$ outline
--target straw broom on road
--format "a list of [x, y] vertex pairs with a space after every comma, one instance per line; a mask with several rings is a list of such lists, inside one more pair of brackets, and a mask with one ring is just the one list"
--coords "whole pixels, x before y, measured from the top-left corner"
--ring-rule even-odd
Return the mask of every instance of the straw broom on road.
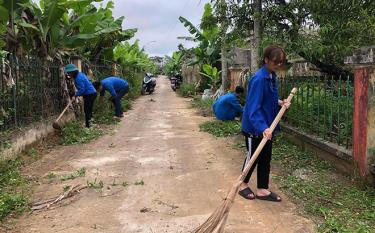
[[[239, 190], [241, 184], [245, 178], [251, 167], [263, 148], [266, 143], [268, 139], [267, 138], [263, 138], [250, 160], [246, 166], [242, 173], [234, 183], [231, 189], [222, 203], [211, 215], [205, 222], [193, 231], [193, 233], [213, 233], [211, 232], [220, 233], [224, 233], [225, 224], [229, 214], [230, 209]], [[272, 133], [286, 110], [286, 106], [283, 106], [272, 123], [270, 127]], [[297, 88], [293, 88], [290, 94], [287, 99], [289, 103], [297, 91]]]

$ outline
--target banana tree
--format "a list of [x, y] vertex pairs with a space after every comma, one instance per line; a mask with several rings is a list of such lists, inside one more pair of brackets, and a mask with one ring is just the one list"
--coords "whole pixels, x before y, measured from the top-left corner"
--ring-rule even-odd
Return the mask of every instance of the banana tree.
[[5, 37], [6, 43], [6, 49], [15, 55], [23, 53], [22, 41], [25, 41], [20, 33], [21, 31], [15, 25], [20, 21], [21, 17], [22, 9], [22, 4], [29, 2], [29, 0], [7, 0], [2, 3], [2, 10], [1, 15], [2, 20], [7, 20], [6, 27], [6, 34], [2, 36]]
[[218, 86], [217, 85], [220, 79], [220, 75], [222, 71], [217, 71], [219, 70], [215, 67], [212, 67], [212, 66], [208, 64], [204, 64], [202, 67], [203, 70], [204, 71], [199, 73], [209, 78], [210, 82], [211, 90], [213, 91], [217, 90]]
[[7, 52], [1, 49], [2, 48], [6, 45], [5, 37], [6, 33], [6, 25], [8, 21], [9, 17], [9, 15], [8, 11], [3, 5], [3, 0], [0, 0], [0, 57], [3, 57], [5, 54]]
[[220, 32], [215, 19], [212, 13], [212, 9], [211, 5], [207, 3], [204, 8], [204, 12], [202, 18], [201, 30], [194, 26], [190, 21], [183, 17], [179, 17], [180, 22], [184, 24], [184, 25], [192, 35], [191, 37], [177, 37], [180, 39], [184, 39], [190, 41], [199, 42], [198, 46], [193, 49], [195, 57], [190, 61], [189, 65], [200, 64], [198, 65], [208, 64], [213, 65], [219, 68], [220, 66], [219, 62], [220, 60], [220, 49], [221, 43], [219, 33]]

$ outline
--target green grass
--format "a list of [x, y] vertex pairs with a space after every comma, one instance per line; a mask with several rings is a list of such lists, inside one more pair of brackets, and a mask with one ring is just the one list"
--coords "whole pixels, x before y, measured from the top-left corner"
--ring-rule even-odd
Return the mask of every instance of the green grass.
[[19, 160], [12, 161], [6, 161], [0, 162], [0, 221], [4, 219], [7, 216], [12, 213], [21, 213], [28, 208], [28, 183], [26, 179], [20, 174], [20, 167], [22, 166], [22, 162]]
[[89, 128], [83, 127], [80, 122], [76, 121], [74, 121], [65, 125], [62, 129], [62, 133], [61, 144], [64, 145], [73, 145], [87, 143], [94, 139], [98, 138], [104, 134], [103, 130], [95, 126], [93, 126]]
[[72, 173], [68, 175], [62, 176], [60, 179], [61, 181], [72, 180], [79, 177], [84, 177], [86, 174], [86, 169], [84, 168], [82, 168], [78, 170], [73, 173]]
[[227, 121], [211, 120], [213, 121], [208, 121], [203, 123], [199, 126], [201, 131], [207, 132], [217, 137], [227, 137], [237, 135], [241, 133], [241, 126], [239, 122], [235, 121]]
[[179, 89], [178, 88], [178, 92], [181, 96], [186, 97], [195, 96], [197, 94], [197, 90], [195, 89], [194, 85], [190, 84], [182, 83]]
[[209, 99], [203, 100], [200, 95], [195, 95], [194, 98], [192, 102], [192, 106], [195, 108], [197, 108], [202, 115], [207, 116], [213, 116], [214, 114], [212, 109], [212, 105], [213, 105], [214, 101], [213, 99]]
[[[375, 232], [375, 190], [362, 184], [348, 177], [336, 173], [329, 163], [315, 156], [309, 152], [302, 150], [296, 146], [289, 143], [280, 136], [276, 141], [273, 147], [273, 159], [281, 165], [284, 174], [273, 177], [280, 187], [285, 192], [302, 208], [304, 213], [313, 218], [317, 224], [319, 232]], [[301, 176], [296, 173], [297, 168], [306, 172], [306, 176]]]

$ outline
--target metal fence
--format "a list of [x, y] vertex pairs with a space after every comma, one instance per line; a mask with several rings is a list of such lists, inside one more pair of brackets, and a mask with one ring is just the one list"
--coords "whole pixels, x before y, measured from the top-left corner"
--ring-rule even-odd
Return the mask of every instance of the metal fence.
[[60, 73], [62, 67], [56, 63], [46, 63], [30, 58], [21, 60], [0, 60], [0, 132], [19, 126], [26, 125], [52, 116], [60, 112], [62, 107], [62, 93]]
[[293, 87], [298, 87], [298, 91], [293, 101], [293, 107], [287, 113], [285, 119], [286, 123], [297, 128], [302, 131], [319, 137], [324, 140], [338, 144], [347, 148], [351, 148], [352, 144], [352, 126], [353, 104], [353, 78], [349, 76], [347, 77], [312, 76], [304, 77], [286, 77], [279, 80], [279, 90], [281, 98], [286, 98]]

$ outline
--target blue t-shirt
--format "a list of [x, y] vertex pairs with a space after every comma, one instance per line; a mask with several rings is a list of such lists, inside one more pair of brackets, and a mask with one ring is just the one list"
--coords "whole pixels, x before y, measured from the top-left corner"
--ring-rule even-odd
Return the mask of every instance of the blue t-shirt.
[[112, 97], [116, 97], [118, 92], [121, 90], [128, 89], [129, 87], [128, 82], [118, 77], [110, 77], [103, 79], [101, 82], [102, 87], [102, 91], [100, 92], [100, 96], [104, 96], [106, 90], [110, 93]]
[[[278, 86], [275, 72], [272, 72], [271, 75], [263, 65], [255, 74], [250, 80], [248, 84], [248, 89], [246, 99], [246, 103], [244, 107], [244, 111], [242, 119], [242, 131], [251, 135], [257, 136], [261, 136], [264, 130], [270, 127], [280, 108], [278, 104], [279, 97], [278, 96]], [[277, 126], [276, 131], [279, 130], [279, 126]]]
[[218, 100], [213, 104], [213, 110], [215, 114], [217, 119], [222, 120], [234, 120], [235, 117], [240, 115], [241, 113], [242, 115], [243, 110], [237, 97], [235, 93], [228, 93], [216, 99]]
[[75, 94], [75, 96], [80, 96], [87, 95], [91, 94], [96, 93], [96, 90], [91, 82], [85, 74], [81, 72], [79, 72], [77, 76], [74, 80], [77, 91]]

